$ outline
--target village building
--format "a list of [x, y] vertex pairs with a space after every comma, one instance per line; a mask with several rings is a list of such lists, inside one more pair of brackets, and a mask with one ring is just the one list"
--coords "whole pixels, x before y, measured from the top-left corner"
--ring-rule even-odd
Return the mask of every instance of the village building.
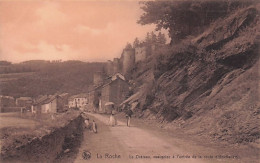
[[41, 106], [43, 102], [47, 100], [49, 96], [47, 95], [42, 95], [44, 96], [39, 96], [39, 97], [35, 99], [31, 107], [31, 109], [32, 113], [36, 114], [40, 114], [41, 112]]
[[[4, 96], [0, 95], [0, 112], [5, 112], [14, 111], [18, 110], [16, 109], [15, 100], [13, 97], [9, 96]], [[19, 108], [18, 109], [19, 111]]]
[[69, 99], [69, 108], [79, 108], [80, 110], [84, 110], [88, 104], [88, 94], [79, 94], [77, 95], [71, 96]]
[[33, 101], [31, 97], [20, 97], [16, 99], [16, 106], [20, 107], [24, 107], [29, 108], [32, 104]]
[[38, 99], [32, 104], [31, 108], [33, 113], [39, 114], [42, 113], [57, 113], [65, 111], [65, 108], [67, 104], [67, 100], [66, 98], [67, 94], [60, 94], [62, 95], [54, 94], [56, 95], [44, 96], [43, 96]]
[[15, 106], [15, 99], [13, 97], [9, 96], [0, 96], [0, 107], [10, 107]]
[[129, 86], [125, 78], [122, 74], [118, 73], [116, 73], [116, 74], [107, 78], [106, 79], [104, 84], [100, 86], [95, 88], [94, 91], [90, 92], [90, 93], [89, 97], [94, 101], [89, 101], [94, 105], [92, 105], [95, 111], [102, 112], [107, 112], [108, 105], [109, 105], [113, 104], [113, 108], [115, 109], [118, 108], [119, 104], [125, 100], [129, 92]]
[[41, 112], [44, 113], [53, 113], [62, 112], [63, 110], [63, 102], [60, 96], [59, 95], [55, 95], [49, 98], [45, 101], [42, 103], [41, 108]]
[[[71, 108], [78, 108], [83, 111], [106, 112], [107, 112], [107, 108], [111, 107], [113, 104], [112, 108], [117, 109], [120, 104], [120, 103], [124, 101], [129, 93], [129, 87], [128, 82], [127, 82], [125, 77], [120, 73], [115, 73], [114, 75], [106, 77], [103, 73], [97, 72], [99, 73], [94, 74], [93, 84], [94, 88], [90, 91], [86, 93], [83, 93], [69, 97], [68, 103], [68, 107]], [[51, 108], [49, 107], [43, 106], [43, 108]]]
[[69, 95], [69, 93], [63, 93], [58, 95], [61, 97], [63, 105], [65, 106], [63, 107], [68, 107]]

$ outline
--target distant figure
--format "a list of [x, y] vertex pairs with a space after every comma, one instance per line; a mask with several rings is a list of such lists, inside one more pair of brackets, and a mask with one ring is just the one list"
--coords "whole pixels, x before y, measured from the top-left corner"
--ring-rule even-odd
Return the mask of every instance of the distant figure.
[[86, 129], [90, 129], [90, 127], [89, 118], [87, 117], [84, 122], [85, 122], [85, 127]]
[[55, 120], [55, 118], [53, 114], [51, 116], [52, 121], [53, 120]]
[[130, 127], [130, 120], [133, 113], [134, 112], [130, 109], [129, 108], [126, 112], [127, 126]]
[[112, 112], [109, 119], [108, 125], [114, 126], [117, 125], [117, 121], [115, 117], [113, 112]]
[[92, 128], [94, 133], [97, 133], [97, 125], [93, 119], [92, 126]]

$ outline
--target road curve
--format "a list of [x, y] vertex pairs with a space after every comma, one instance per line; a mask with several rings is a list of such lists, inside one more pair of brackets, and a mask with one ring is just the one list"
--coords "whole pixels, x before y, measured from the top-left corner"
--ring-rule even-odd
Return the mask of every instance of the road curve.
[[[87, 162], [99, 163], [110, 162], [116, 163], [127, 162], [150, 163], [156, 162], [171, 163], [175, 162], [180, 163], [202, 163], [206, 161], [198, 158], [192, 158], [193, 154], [182, 150], [175, 147], [174, 145], [167, 142], [161, 138], [155, 136], [135, 126], [127, 127], [125, 122], [118, 121], [118, 125], [114, 127], [108, 126], [108, 117], [98, 114], [94, 114], [88, 113], [91, 119], [95, 119], [98, 126], [98, 134], [88, 131], [84, 135], [84, 140], [82, 144], [77, 157], [74, 162], [78, 163]], [[91, 153], [91, 158], [89, 159], [85, 157], [87, 153]]]

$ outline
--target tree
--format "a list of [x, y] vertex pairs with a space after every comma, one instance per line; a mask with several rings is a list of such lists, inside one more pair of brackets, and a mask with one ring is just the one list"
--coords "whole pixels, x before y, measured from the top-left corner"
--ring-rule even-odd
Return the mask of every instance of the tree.
[[226, 0], [215, 1], [210, 1], [149, 1], [141, 2], [142, 5], [141, 8], [144, 12], [144, 13], [137, 22], [142, 25], [151, 24], [156, 24], [156, 30], [164, 29], [168, 29], [171, 40], [171, 44], [185, 38], [186, 36], [190, 35], [194, 35], [199, 33], [203, 31], [203, 29], [207, 26], [213, 21], [221, 17], [225, 16], [230, 12], [235, 9], [239, 6], [243, 6], [251, 4], [250, 2], [236, 1], [224, 1]]
[[134, 42], [133, 43], [133, 48], [135, 48], [139, 46], [140, 46], [140, 42], [138, 38], [135, 38]]
[[129, 43], [127, 43], [125, 49], [125, 50], [129, 50], [133, 49], [131, 44]]
[[148, 46], [151, 42], [151, 36], [149, 32], [147, 32], [145, 40], [145, 42]]
[[154, 34], [153, 30], [151, 33], [151, 43], [154, 44], [157, 42], [157, 38], [156, 34]]
[[162, 44], [160, 45], [166, 44], [166, 38], [164, 34], [160, 32], [159, 31], [157, 38], [157, 44]]

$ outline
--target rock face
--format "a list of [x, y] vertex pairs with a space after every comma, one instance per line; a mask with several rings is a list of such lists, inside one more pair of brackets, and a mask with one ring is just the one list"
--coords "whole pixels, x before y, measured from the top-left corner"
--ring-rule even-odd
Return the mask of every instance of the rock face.
[[186, 131], [194, 134], [203, 133], [207, 134], [217, 139], [226, 140], [233, 143], [240, 142], [250, 142], [259, 138], [260, 134], [257, 122], [257, 118], [260, 106], [259, 99], [259, 48], [259, 17], [257, 7], [253, 6], [236, 11], [224, 19], [215, 22], [203, 33], [195, 38], [186, 39], [179, 44], [169, 48], [168, 51], [158, 56], [154, 71], [155, 80], [153, 86], [150, 90], [150, 95], [145, 97], [151, 98], [148, 104], [143, 109], [149, 109], [157, 118], [163, 121], [175, 123], [186, 129]]

